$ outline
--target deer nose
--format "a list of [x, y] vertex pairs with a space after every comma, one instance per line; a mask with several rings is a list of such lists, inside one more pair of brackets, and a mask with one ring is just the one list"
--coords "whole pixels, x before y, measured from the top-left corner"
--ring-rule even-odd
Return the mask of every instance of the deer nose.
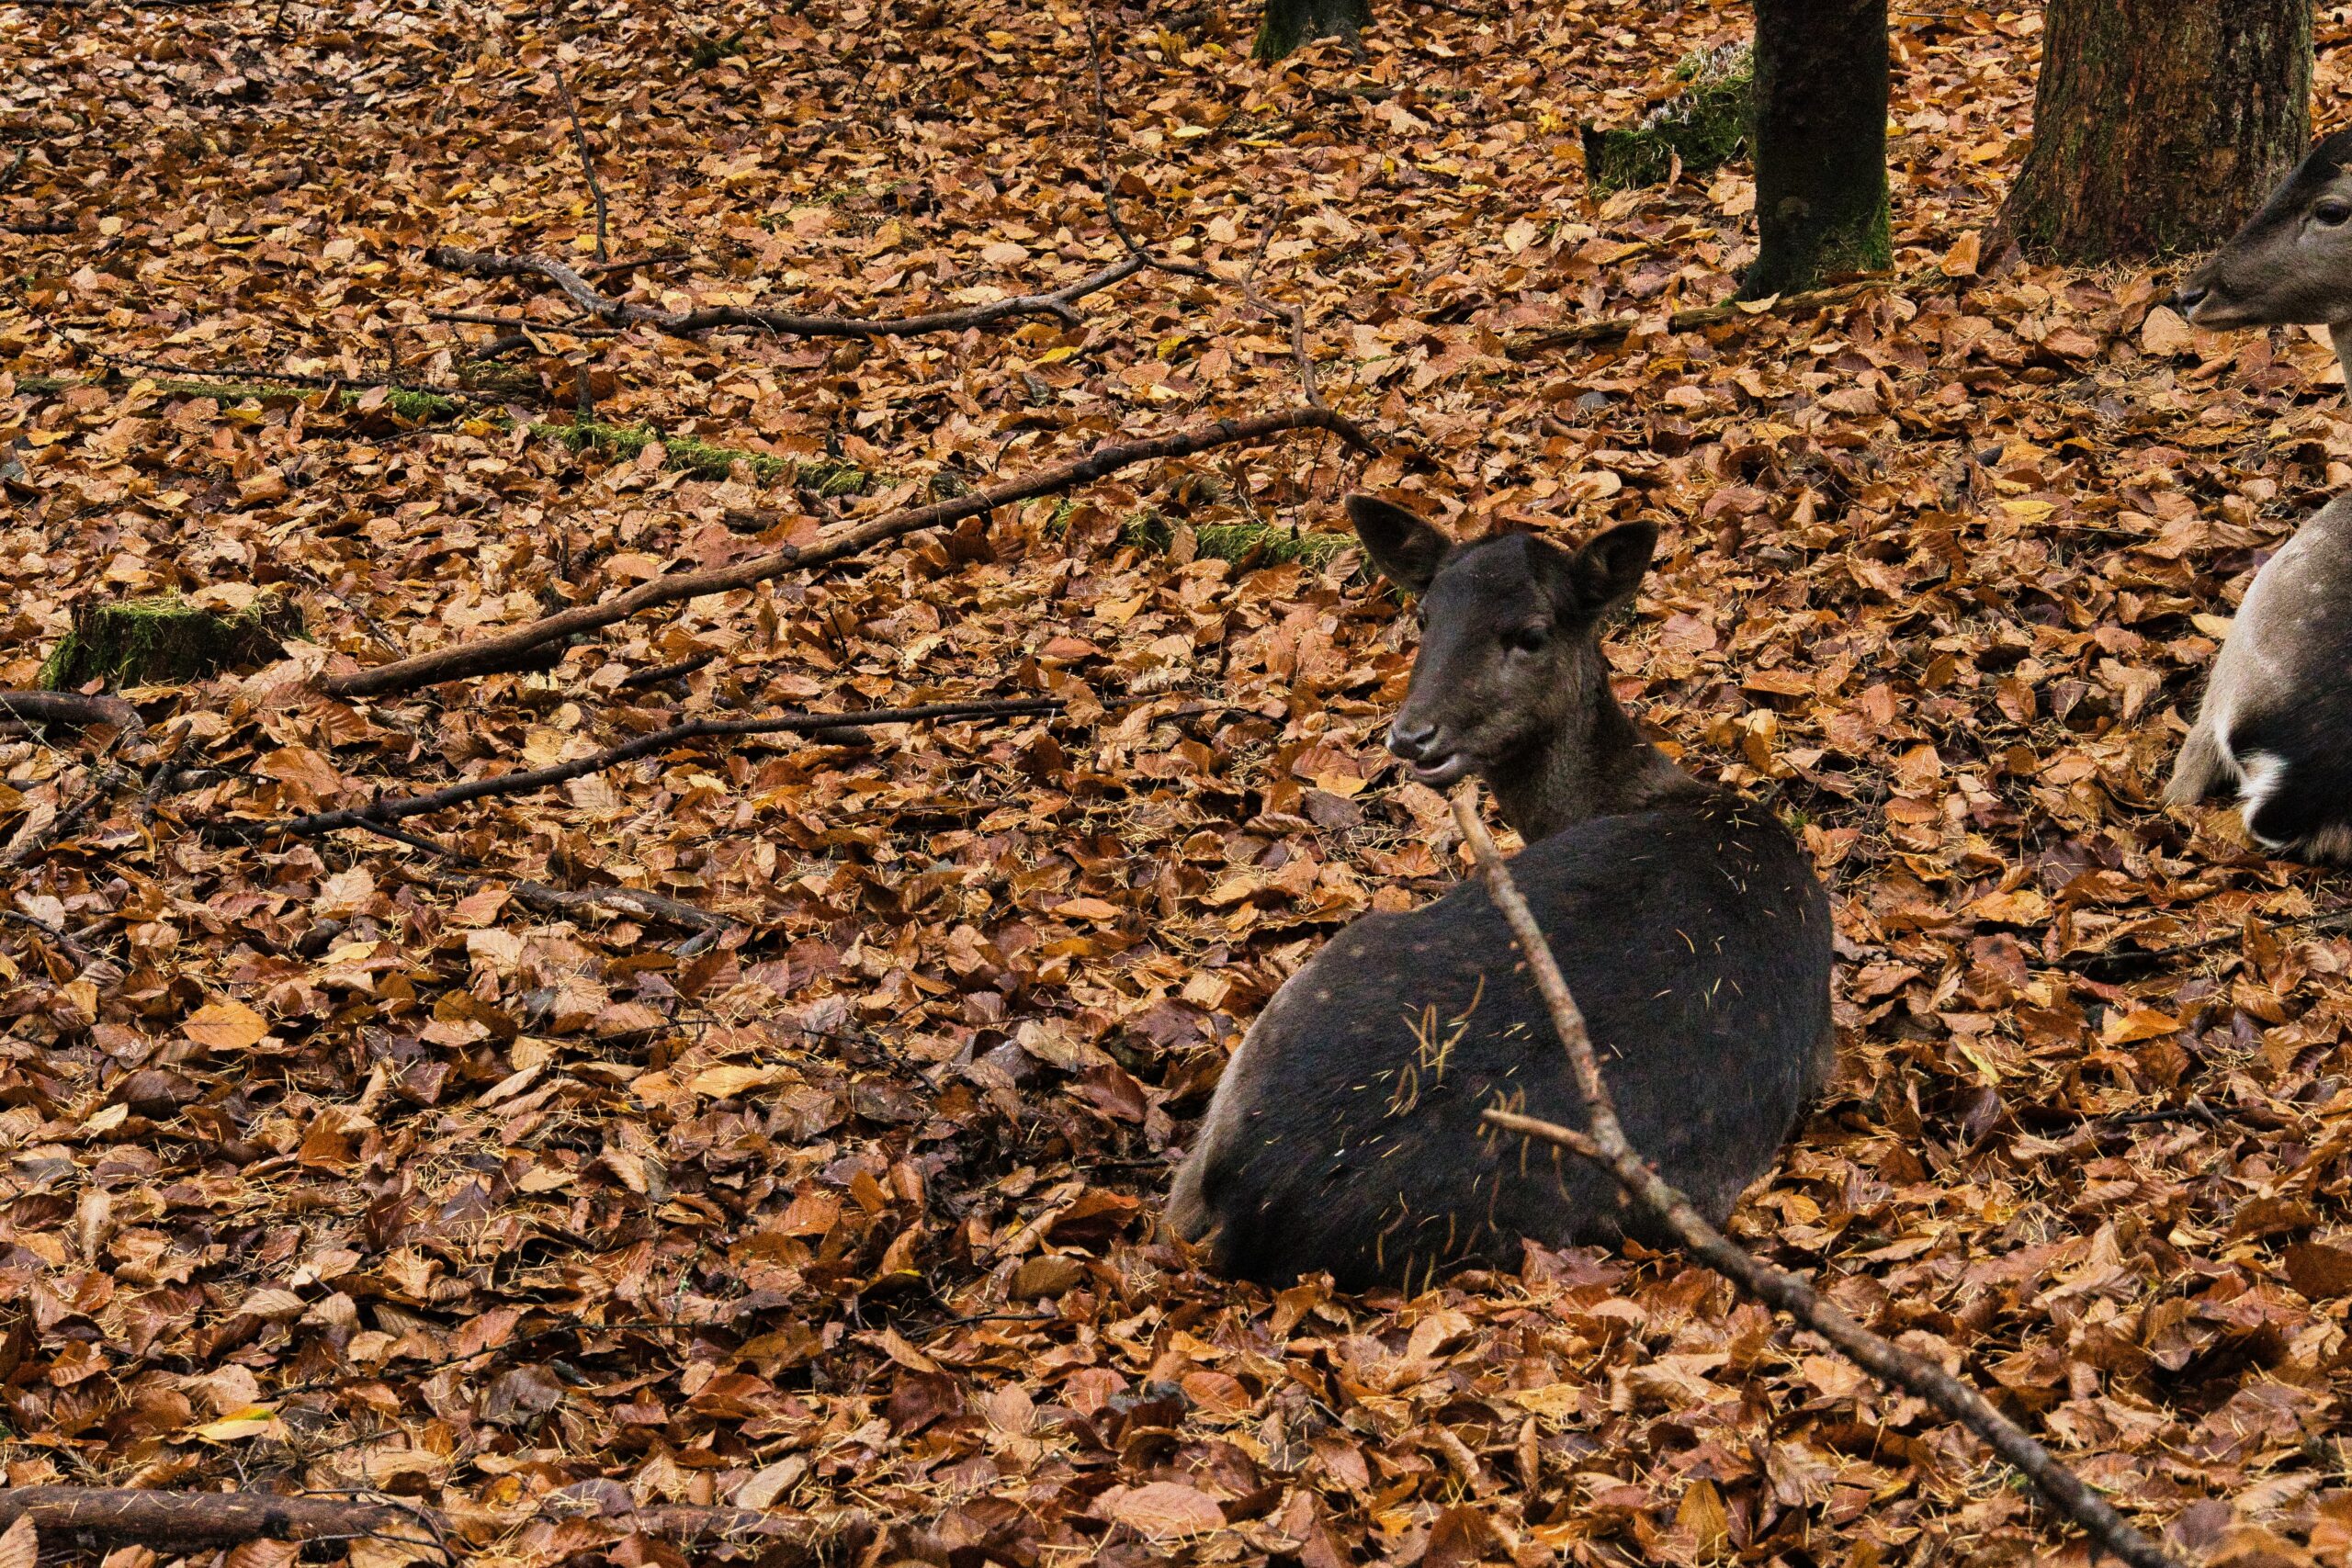
[[1397, 756], [1408, 761], [1419, 761], [1428, 758], [1435, 750], [1441, 728], [1436, 723], [1414, 721], [1401, 716], [1392, 723], [1387, 742], [1389, 750]]
[[2171, 303], [2175, 310], [2185, 316], [2193, 311], [2211, 292], [2209, 286], [2192, 281], [2182, 285], [2175, 290], [2171, 298]]

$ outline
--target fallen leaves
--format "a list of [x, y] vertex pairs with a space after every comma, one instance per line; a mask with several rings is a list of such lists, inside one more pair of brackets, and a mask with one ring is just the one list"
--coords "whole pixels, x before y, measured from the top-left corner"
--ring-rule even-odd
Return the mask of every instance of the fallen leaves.
[[[1443, 801], [1398, 777], [1382, 746], [1413, 637], [1330, 530], [1346, 489], [1395, 490], [1465, 530], [1658, 523], [1662, 566], [1611, 650], [1620, 693], [1688, 763], [1781, 812], [1837, 880], [1840, 1089], [1736, 1222], [1885, 1333], [1920, 1336], [2041, 1424], [2129, 1509], [2245, 1555], [2335, 1552], [2351, 1519], [2331, 1457], [2343, 1384], [2346, 943], [2327, 888], [2154, 803], [2180, 716], [2257, 560], [2352, 470], [2324, 344], [2188, 328], [2151, 277], [2010, 270], [1981, 250], [2024, 131], [2032, 13], [1898, 17], [1895, 287], [1721, 309], [1753, 242], [1746, 171], [1587, 205], [1572, 127], [1635, 118], [1683, 54], [1743, 32], [1744, 10], [1700, 5], [1629, 28], [1615, 11], [1382, 9], [1362, 65], [1333, 45], [1271, 73], [1245, 64], [1247, 17], [1103, 18], [1119, 192], [1138, 233], [1232, 278], [1281, 202], [1260, 286], [1304, 307], [1322, 390], [1391, 444], [1362, 462], [1319, 434], [1146, 465], [874, 550], [837, 576], [789, 571], [594, 631], [551, 663], [377, 702], [321, 697], [300, 660], [130, 697], [178, 772], [144, 814], [134, 743], [0, 737], [0, 834], [58, 837], [9, 875], [0, 951], [0, 1292], [31, 1305], [0, 1337], [12, 1485], [144, 1472], [168, 1486], [380, 1487], [442, 1505], [477, 1549], [536, 1560], [659, 1553], [620, 1520], [638, 1503], [871, 1512], [884, 1560], [1420, 1562], [1901, 1560], [2049, 1545], [1957, 1436], [1667, 1257], [1555, 1254], [1409, 1302], [1242, 1290], [1200, 1276], [1156, 1228], [1169, 1162], [1257, 1010], [1340, 923], [1430, 897], [1455, 874]], [[401, 8], [40, 13], [8, 35], [9, 221], [62, 214], [0, 291], [0, 552], [17, 687], [82, 604], [171, 589], [232, 609], [265, 586], [300, 599], [322, 660], [374, 665], [952, 496], [1141, 430], [1295, 402], [1291, 344], [1227, 288], [1144, 274], [1090, 298], [1083, 330], [1044, 317], [933, 342], [566, 336], [548, 299], [417, 264], [445, 239], [585, 261], [594, 219], [535, 85], [561, 59], [597, 149], [619, 258], [683, 254], [597, 287], [669, 310], [763, 301], [883, 316], [1069, 283], [1120, 254], [1101, 218], [1083, 43], [1060, 17], [819, 5], [707, 16], [709, 61], [647, 17], [557, 37], [520, 10], [466, 25]], [[191, 823], [341, 807], [584, 756], [679, 722], [769, 705], [850, 709], [1017, 689], [1067, 699], [1064, 715], [662, 750], [582, 781], [435, 818], [451, 856], [366, 836], [208, 846]], [[360, 382], [399, 375], [478, 394], [447, 417], [380, 389], [96, 378], [108, 357]], [[740, 921], [699, 946], [621, 905], [534, 908], [521, 885], [664, 894]], [[654, 433], [630, 451], [533, 434], [576, 406], [581, 358], [600, 423]], [[517, 313], [537, 341], [478, 364], [496, 329], [429, 313]], [[1566, 347], [1513, 357], [1519, 337], [1599, 324]]]

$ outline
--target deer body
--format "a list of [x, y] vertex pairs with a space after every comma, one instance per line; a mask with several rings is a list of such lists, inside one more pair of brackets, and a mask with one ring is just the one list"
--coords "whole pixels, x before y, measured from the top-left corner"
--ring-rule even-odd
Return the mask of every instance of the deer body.
[[[1389, 743], [1426, 783], [1482, 773], [1529, 845], [1512, 867], [1582, 1009], [1631, 1141], [1716, 1222], [1766, 1169], [1830, 1067], [1831, 929], [1826, 897], [1801, 847], [1758, 805], [1695, 780], [1643, 740], [1610, 693], [1594, 628], [1603, 614], [1632, 595], [1652, 547], [1648, 528], [1620, 527], [1575, 556], [1521, 536], [1457, 548], [1408, 513], [1358, 498], [1350, 507], [1377, 565], [1406, 587], [1422, 589], [1429, 630]], [[1346, 1288], [1417, 1282], [1452, 1266], [1516, 1266], [1522, 1236], [1555, 1246], [1619, 1240], [1629, 1220], [1611, 1179], [1555, 1150], [1487, 1131], [1480, 1114], [1492, 1104], [1581, 1127], [1587, 1120], [1566, 1055], [1499, 913], [1478, 886], [1466, 884], [1421, 909], [1358, 919], [1290, 979], [1262, 1012], [1227, 1067], [1170, 1195], [1170, 1219], [1223, 1271], [1272, 1282], [1326, 1269]]]
[[2352, 863], [2352, 496], [2334, 501], [2305, 524], [2256, 573], [2210, 673], [2206, 693], [2167, 786], [2167, 800], [2186, 806], [2233, 788], [2248, 834], [2273, 851], [2306, 861]]
[[[2167, 800], [2183, 806], [2233, 790], [2249, 835], [2276, 852], [2313, 862], [2352, 862], [2352, 498], [2342, 498], [2315, 513], [2256, 574], [2209, 677], [2207, 690], [2166, 788]], [[2322, 141], [2236, 235], [2196, 269], [2175, 296], [2192, 322], [2217, 329], [2288, 324], [2325, 325], [2352, 384], [2352, 131], [2340, 131]]]

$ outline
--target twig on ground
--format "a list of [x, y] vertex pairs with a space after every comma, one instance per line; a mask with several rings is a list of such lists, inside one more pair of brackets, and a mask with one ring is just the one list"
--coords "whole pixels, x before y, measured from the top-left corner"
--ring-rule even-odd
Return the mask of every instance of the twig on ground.
[[564, 324], [540, 321], [520, 317], [509, 317], [479, 312], [427, 311], [427, 319], [435, 322], [478, 324], [505, 330], [582, 337], [622, 336], [622, 330], [584, 320]]
[[95, 953], [61, 927], [24, 910], [0, 908], [0, 919], [12, 919], [30, 927], [52, 942], [83, 969], [102, 973], [111, 979], [119, 978], [124, 972], [119, 964]]
[[1117, 202], [1117, 173], [1113, 154], [1107, 90], [1093, 13], [1091, 6], [1083, 14], [1096, 116], [1096, 139], [1102, 197], [1107, 223], [1130, 257], [1161, 271], [1210, 282], [1221, 281], [1204, 265], [1170, 260], [1153, 254], [1136, 238], [1124, 220]]
[[1270, 214], [1251, 260], [1241, 279], [1245, 301], [1287, 322], [1291, 330], [1291, 343], [1305, 400], [1311, 406], [1325, 407], [1317, 388], [1312, 359], [1307, 351], [1305, 333], [1306, 318], [1304, 306], [1282, 307], [1257, 291], [1255, 277], [1265, 257], [1276, 227], [1285, 211], [1284, 204], [1277, 197], [1273, 212]]
[[689, 259], [691, 253], [684, 251], [669, 251], [642, 257], [604, 262], [579, 269], [583, 276], [610, 276], [649, 266]]
[[[1676, 311], [1667, 319], [1668, 331], [1683, 332], [1732, 321], [1835, 305], [1856, 299], [1873, 290], [1902, 288], [1910, 280], [1883, 277], [1864, 279], [1822, 289], [1779, 297], [1775, 299], [1726, 303]], [[1629, 336], [1644, 323], [1645, 317], [1623, 316], [1521, 334], [1507, 342], [1506, 352], [1512, 359], [1559, 347], [1615, 342]]]
[[[2157, 965], [2165, 959], [2207, 952], [2244, 942], [2246, 932], [2241, 930], [2210, 938], [2157, 949], [2110, 949], [2090, 953], [2066, 956], [2057, 961], [2028, 964], [2027, 968], [2040, 972], [2076, 974], [2092, 980], [2121, 979]], [[2270, 928], [2274, 932], [2299, 930], [2312, 934], [2337, 931], [2352, 925], [2352, 909], [2341, 909], [2280, 920]]]
[[716, 306], [687, 311], [668, 311], [616, 299], [598, 292], [576, 269], [546, 258], [436, 246], [423, 254], [428, 265], [466, 276], [492, 278], [535, 276], [553, 284], [578, 306], [599, 320], [614, 325], [645, 325], [682, 338], [719, 327], [740, 327], [807, 336], [887, 337], [965, 330], [1023, 316], [1050, 315], [1074, 327], [1083, 321], [1072, 306], [1079, 299], [1135, 275], [1150, 263], [1133, 254], [1048, 293], [1020, 295], [985, 304], [901, 318], [865, 319]]
[[544, 645], [615, 624], [643, 609], [746, 587], [792, 571], [827, 564], [913, 532], [950, 525], [1009, 503], [1082, 484], [1136, 463], [1188, 456], [1220, 446], [1303, 428], [1328, 430], [1364, 451], [1377, 450], [1354, 423], [1327, 408], [1307, 407], [1243, 418], [1220, 420], [1157, 437], [1102, 446], [1071, 460], [955, 497], [833, 530], [805, 547], [790, 546], [720, 568], [653, 579], [611, 599], [571, 608], [509, 631], [325, 680], [322, 689], [337, 698], [377, 696], [480, 674]]
[[74, 832], [99, 800], [130, 776], [113, 765], [111, 757], [122, 736], [119, 735], [92, 767], [85, 792], [68, 806], [61, 807], [46, 823], [30, 817], [0, 853], [0, 869], [13, 869], [41, 854]]
[[487, 882], [503, 883], [510, 896], [525, 906], [549, 915], [573, 916], [583, 910], [604, 910], [662, 922], [691, 931], [718, 935], [734, 929], [751, 930], [745, 922], [667, 897], [621, 886], [566, 890], [514, 877], [492, 868], [471, 868], [459, 874], [433, 867], [410, 864], [401, 867], [401, 874], [447, 891], [471, 891]]
[[1478, 816], [1476, 784], [1466, 784], [1453, 798], [1453, 816], [1494, 901], [1506, 919], [1567, 1053], [1590, 1125], [1584, 1132], [1499, 1109], [1484, 1112], [1487, 1124], [1562, 1146], [1604, 1168], [1646, 1217], [1677, 1237], [1691, 1256], [1823, 1337], [1879, 1380], [1917, 1396], [1973, 1431], [2030, 1480], [2048, 1501], [2091, 1537], [2097, 1547], [2138, 1568], [2180, 1568], [2177, 1562], [2031, 1437], [1943, 1368], [1867, 1330], [1794, 1274], [1766, 1264], [1724, 1235], [1632, 1148], [1622, 1128], [1583, 1019], [1543, 933]]
[[491, 796], [532, 792], [702, 739], [778, 733], [804, 733], [881, 724], [998, 717], [1058, 712], [1065, 705], [1057, 698], [1024, 698], [929, 705], [845, 713], [799, 713], [758, 719], [686, 721], [571, 761], [473, 780], [419, 795], [372, 802], [368, 806], [273, 820], [212, 822], [207, 828], [217, 835], [245, 840], [275, 833], [308, 838], [352, 828], [381, 831], [401, 819]]
[[717, 654], [705, 651], [672, 664], [634, 671], [618, 682], [619, 690], [634, 690], [659, 684], [671, 680], [687, 677], [716, 660]]
[[605, 196], [594, 166], [594, 155], [586, 137], [578, 108], [560, 64], [551, 62], [550, 66], [560, 101], [569, 118], [574, 141], [582, 164], [584, 175], [594, 203], [596, 221], [595, 259], [600, 267], [607, 267], [610, 262], [607, 244], [608, 211]]

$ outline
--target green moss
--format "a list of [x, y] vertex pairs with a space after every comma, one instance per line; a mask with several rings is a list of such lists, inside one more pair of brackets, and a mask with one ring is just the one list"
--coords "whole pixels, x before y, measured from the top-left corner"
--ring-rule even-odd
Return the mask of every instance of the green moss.
[[865, 493], [876, 477], [854, 464], [843, 461], [827, 460], [799, 464], [793, 479], [797, 487], [812, 491], [825, 498]]
[[[1287, 529], [1261, 522], [1204, 525], [1193, 529], [1197, 558], [1225, 560], [1243, 569], [1297, 561], [1319, 566], [1355, 543], [1352, 536]], [[1163, 554], [1174, 544], [1175, 527], [1155, 508], [1148, 508], [1129, 518], [1121, 528], [1119, 543]]]
[[785, 473], [790, 466], [786, 459], [748, 450], [713, 445], [687, 435], [667, 435], [649, 425], [617, 425], [594, 420], [539, 423], [533, 430], [578, 452], [599, 451], [623, 461], [633, 460], [650, 446], [660, 443], [665, 454], [665, 467], [683, 469], [705, 478], [726, 479], [738, 462], [748, 464], [755, 477], [764, 481]]
[[[666, 467], [714, 479], [727, 479], [737, 462], [748, 463], [756, 479], [764, 483], [790, 474], [827, 497], [864, 492], [876, 477], [853, 465], [834, 461], [797, 466], [775, 456], [708, 443], [689, 435], [667, 434], [650, 425], [626, 425], [593, 421], [541, 422], [527, 427], [535, 434], [581, 452], [597, 450], [625, 461], [634, 458], [653, 442], [663, 446]], [[290, 403], [314, 396], [317, 389], [279, 384], [164, 380], [149, 383], [156, 393], [166, 398], [209, 398], [226, 406], [248, 401]], [[424, 389], [394, 387], [387, 389], [380, 408], [413, 424], [440, 423], [466, 411], [466, 399]], [[536, 373], [523, 372], [509, 376], [480, 375], [477, 384], [488, 395], [517, 395], [539, 389]], [[51, 395], [78, 387], [106, 383], [39, 375], [19, 375], [16, 380], [20, 395]], [[338, 408], [350, 409], [374, 389], [339, 389], [334, 397]], [[485, 411], [481, 417], [493, 425], [511, 429], [514, 422], [505, 414]]]
[[1589, 184], [1597, 194], [1658, 184], [1668, 179], [1678, 155], [1686, 171], [1708, 172], [1737, 157], [1747, 141], [1751, 105], [1752, 51], [1742, 44], [1686, 57], [1675, 73], [1686, 85], [1673, 97], [1655, 108], [1634, 127], [1605, 130], [1584, 127], [1583, 139]]
[[[155, 395], [180, 400], [209, 399], [224, 406], [251, 402], [288, 405], [315, 397], [321, 389], [266, 381], [245, 382], [141, 378]], [[387, 389], [380, 406], [413, 423], [424, 423], [453, 417], [466, 406], [462, 399], [433, 391], [395, 386]], [[37, 375], [20, 375], [16, 378], [18, 394], [50, 395], [84, 386], [107, 386], [105, 381]], [[334, 397], [338, 409], [353, 407], [376, 389], [339, 387]]]
[[45, 690], [74, 690], [97, 679], [117, 686], [183, 683], [235, 668], [267, 663], [278, 658], [284, 639], [305, 635], [298, 608], [275, 595], [263, 594], [243, 612], [230, 616], [201, 609], [175, 595], [85, 606], [76, 610], [73, 626], [41, 667], [36, 683]]
[[695, 41], [688, 56], [689, 69], [697, 72], [712, 69], [727, 57], [745, 55], [746, 51], [740, 33], [721, 38], [702, 38]]

